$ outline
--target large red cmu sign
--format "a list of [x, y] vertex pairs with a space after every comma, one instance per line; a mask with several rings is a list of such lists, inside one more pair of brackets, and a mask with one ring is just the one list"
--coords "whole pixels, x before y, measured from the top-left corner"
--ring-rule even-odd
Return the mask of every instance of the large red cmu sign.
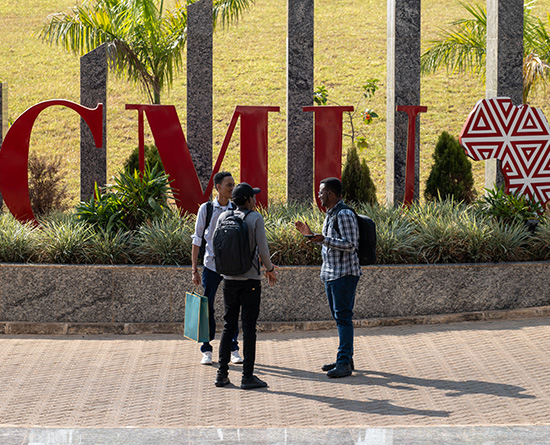
[[[240, 138], [241, 152], [240, 179], [262, 189], [258, 199], [259, 205], [268, 206], [268, 112], [279, 112], [279, 107], [261, 106], [237, 106], [235, 110], [206, 190], [202, 189], [175, 107], [171, 105], [127, 105], [126, 109], [138, 111], [139, 133], [139, 143], [143, 144], [144, 121], [146, 117], [164, 166], [171, 179], [178, 208], [183, 212], [196, 213], [199, 205], [209, 199], [213, 186], [213, 176], [219, 171], [235, 127], [240, 118]], [[51, 106], [61, 106], [69, 108], [77, 112], [91, 130], [96, 147], [102, 147], [103, 121], [103, 107], [101, 103], [94, 110], [66, 100], [52, 100], [37, 104], [25, 111], [12, 125], [6, 135], [0, 151], [0, 190], [6, 205], [15, 217], [22, 221], [35, 221], [30, 202], [28, 186], [28, 160], [30, 139], [34, 123], [40, 113]], [[332, 176], [341, 177], [342, 142], [342, 113], [354, 107], [319, 106], [315, 107], [304, 107], [304, 112], [313, 112], [315, 116], [315, 185], [317, 189], [321, 179]]]
[[498, 97], [479, 101], [467, 119], [460, 136], [460, 143], [464, 147], [466, 154], [476, 160], [484, 160], [495, 158], [501, 161], [506, 193], [515, 192], [521, 195], [526, 195], [544, 205], [550, 200], [550, 128], [546, 119], [541, 110], [526, 105], [514, 106], [510, 98]]

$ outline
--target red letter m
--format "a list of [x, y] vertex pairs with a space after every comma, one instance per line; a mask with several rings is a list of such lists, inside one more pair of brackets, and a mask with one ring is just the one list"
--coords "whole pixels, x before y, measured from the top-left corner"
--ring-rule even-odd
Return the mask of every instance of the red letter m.
[[203, 191], [193, 162], [188, 147], [175, 107], [171, 105], [126, 105], [126, 109], [135, 109], [139, 111], [140, 129], [140, 145], [143, 145], [143, 113], [145, 113], [166, 172], [172, 181], [171, 185], [174, 190], [177, 205], [180, 211], [196, 213], [200, 204], [208, 200], [212, 192], [214, 175], [219, 171], [237, 122], [241, 116], [241, 165], [240, 178], [242, 182], [247, 182], [256, 187], [260, 187], [262, 191], [258, 196], [258, 203], [263, 206], [267, 206], [268, 191], [268, 156], [267, 152], [268, 112], [273, 111], [279, 111], [280, 107], [256, 106], [237, 106], [234, 112], [217, 160], [212, 172], [207, 188]]

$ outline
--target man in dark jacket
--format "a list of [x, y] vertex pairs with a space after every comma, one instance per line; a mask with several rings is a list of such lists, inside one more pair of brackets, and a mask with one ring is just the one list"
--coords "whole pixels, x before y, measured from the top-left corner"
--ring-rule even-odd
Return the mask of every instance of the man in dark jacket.
[[[265, 268], [265, 275], [270, 285], [274, 285], [276, 281], [275, 268], [271, 261], [266, 237], [263, 217], [254, 210], [256, 203], [255, 195], [261, 192], [259, 188], [252, 188], [248, 183], [241, 183], [234, 188], [231, 200], [239, 207], [233, 212], [241, 217], [246, 216], [245, 220], [248, 231], [248, 238], [250, 250], [253, 254], [252, 265], [248, 271], [241, 275], [230, 276], [222, 274], [224, 283], [223, 288], [223, 294], [225, 310], [224, 317], [224, 329], [221, 337], [219, 357], [219, 367], [215, 382], [216, 387], [223, 387], [230, 383], [228, 376], [232, 337], [238, 325], [239, 315], [241, 311], [243, 343], [243, 366], [241, 384], [241, 389], [249, 389], [266, 387], [267, 383], [261, 380], [253, 374], [256, 350], [256, 324], [260, 308], [261, 284], [261, 263]], [[221, 214], [218, 220], [218, 227], [233, 211], [229, 210]]]

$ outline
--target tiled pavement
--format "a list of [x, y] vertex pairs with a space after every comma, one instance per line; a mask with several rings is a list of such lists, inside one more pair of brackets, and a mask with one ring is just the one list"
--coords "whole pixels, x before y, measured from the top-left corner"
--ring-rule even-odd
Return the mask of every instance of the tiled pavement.
[[356, 330], [355, 373], [349, 378], [329, 380], [319, 368], [321, 364], [332, 360], [337, 347], [336, 330], [258, 334], [256, 374], [269, 383], [268, 389], [246, 391], [239, 389], [240, 365], [232, 366], [230, 373], [232, 384], [224, 388], [214, 387], [216, 367], [198, 365], [200, 354], [195, 343], [178, 336], [0, 336], [0, 444], [131, 443], [360, 443], [371, 444], [454, 443], [550, 443], [550, 318], [541, 318], [435, 325], [362, 328]]

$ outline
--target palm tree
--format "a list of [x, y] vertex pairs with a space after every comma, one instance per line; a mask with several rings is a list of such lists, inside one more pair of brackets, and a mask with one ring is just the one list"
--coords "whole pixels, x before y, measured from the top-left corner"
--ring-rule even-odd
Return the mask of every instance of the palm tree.
[[[456, 72], [469, 71], [484, 77], [485, 73], [487, 22], [487, 12], [484, 6], [464, 3], [460, 3], [472, 17], [465, 19], [460, 19], [451, 23], [451, 30], [442, 30], [440, 39], [431, 41], [430, 46], [421, 56], [421, 69], [423, 73], [431, 73], [444, 66]], [[523, 76], [523, 102], [527, 103], [530, 92], [537, 85], [544, 85], [550, 74], [550, 37], [544, 22], [530, 13], [535, 1], [524, 4], [524, 53]], [[546, 19], [550, 25], [550, 17]]]
[[[39, 33], [39, 37], [51, 44], [57, 44], [72, 52], [82, 55], [105, 43], [108, 45], [109, 60], [116, 74], [122, 76], [126, 75], [130, 80], [141, 83], [151, 103], [159, 104], [161, 92], [164, 87], [171, 87], [174, 75], [182, 66], [182, 55], [187, 35], [187, 5], [198, 0], [188, 0], [183, 4], [177, 2], [173, 10], [165, 11], [163, 7], [164, 0], [160, 0], [160, 6], [156, 0], [96, 0], [72, 8], [70, 13], [59, 13], [48, 16], [48, 20]], [[214, 27], [219, 21], [223, 25], [236, 21], [242, 16], [243, 12], [251, 7], [255, 0], [214, 0], [213, 17]]]

